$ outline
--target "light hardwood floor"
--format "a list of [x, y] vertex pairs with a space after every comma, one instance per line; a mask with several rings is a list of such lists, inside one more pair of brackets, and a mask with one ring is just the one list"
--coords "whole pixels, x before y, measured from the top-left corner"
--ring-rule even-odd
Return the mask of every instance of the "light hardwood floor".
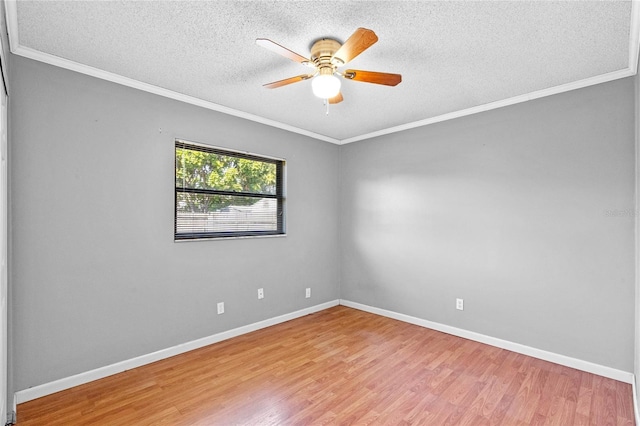
[[339, 306], [232, 339], [19, 405], [17, 425], [319, 425], [325, 424], [436, 425], [634, 425], [631, 385], [413, 325]]

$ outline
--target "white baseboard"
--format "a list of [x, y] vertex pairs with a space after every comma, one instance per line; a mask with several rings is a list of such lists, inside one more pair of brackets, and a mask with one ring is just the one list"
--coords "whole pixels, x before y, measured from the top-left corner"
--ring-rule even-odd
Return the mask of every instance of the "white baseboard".
[[634, 399], [634, 410], [636, 414], [636, 423], [640, 426], [636, 385], [633, 373], [623, 371], [582, 360], [546, 351], [462, 329], [379, 308], [342, 299], [328, 302], [223, 332], [144, 355], [26, 389], [16, 392], [14, 396], [14, 410], [18, 404], [135, 368], [222, 341], [323, 310], [340, 304], [349, 307], [398, 320], [519, 353], [623, 382], [632, 384]]
[[7, 425], [12, 425], [17, 423], [17, 398], [15, 393], [14, 393], [12, 405], [11, 409], [7, 414]]
[[471, 340], [530, 356], [536, 358], [562, 365], [630, 384], [634, 384], [634, 377], [633, 373], [628, 372], [555, 353], [504, 340], [462, 329], [379, 308], [374, 307], [347, 300], [341, 299], [339, 304], [349, 307], [387, 317]]
[[339, 300], [334, 300], [286, 314], [209, 336], [144, 355], [54, 381], [15, 392], [15, 399], [16, 405], [25, 402], [96, 380], [180, 354], [235, 337], [297, 318], [339, 305]]

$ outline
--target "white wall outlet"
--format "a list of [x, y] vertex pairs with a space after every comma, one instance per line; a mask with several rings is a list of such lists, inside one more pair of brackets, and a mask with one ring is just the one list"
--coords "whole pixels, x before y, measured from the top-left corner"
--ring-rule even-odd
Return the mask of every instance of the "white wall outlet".
[[263, 299], [264, 297], [264, 292], [263, 288], [259, 288], [258, 291], [258, 299]]
[[220, 302], [218, 303], [217, 304], [217, 314], [223, 314], [225, 310], [224, 307], [224, 302]]
[[464, 304], [463, 299], [457, 298], [456, 301], [456, 309], [459, 310], [464, 310]]
[[310, 298], [311, 296], [311, 288], [306, 288], [305, 297], [306, 298]]

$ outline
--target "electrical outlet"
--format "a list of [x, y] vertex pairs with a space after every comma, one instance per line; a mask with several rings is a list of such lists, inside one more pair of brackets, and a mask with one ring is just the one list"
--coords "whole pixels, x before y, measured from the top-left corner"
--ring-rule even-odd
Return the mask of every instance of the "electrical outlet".
[[223, 314], [225, 310], [224, 307], [224, 302], [220, 302], [218, 303], [217, 304], [217, 314]]
[[464, 304], [463, 299], [457, 298], [456, 301], [456, 309], [459, 310], [464, 310]]
[[259, 288], [258, 291], [258, 299], [263, 299], [264, 297], [264, 292], [263, 288]]
[[306, 298], [310, 298], [311, 296], [311, 288], [306, 288], [305, 297]]

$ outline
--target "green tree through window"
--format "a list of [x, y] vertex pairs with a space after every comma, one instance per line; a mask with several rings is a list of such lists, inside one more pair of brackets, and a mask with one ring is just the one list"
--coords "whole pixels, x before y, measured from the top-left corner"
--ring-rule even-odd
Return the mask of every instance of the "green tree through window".
[[283, 210], [282, 177], [283, 161], [186, 143], [178, 140], [175, 149], [176, 221], [175, 238], [182, 239], [250, 235], [279, 234], [283, 233]]

